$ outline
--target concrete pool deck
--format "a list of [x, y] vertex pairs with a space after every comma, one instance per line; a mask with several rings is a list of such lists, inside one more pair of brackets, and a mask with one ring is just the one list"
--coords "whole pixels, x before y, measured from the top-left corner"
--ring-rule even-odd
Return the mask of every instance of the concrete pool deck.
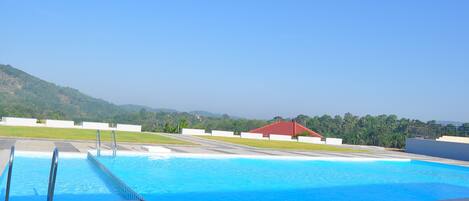
[[[153, 146], [160, 146], [169, 149], [174, 153], [189, 154], [214, 154], [237, 155], [270, 156], [312, 157], [325, 158], [366, 158], [389, 159], [404, 159], [419, 160], [464, 166], [469, 167], [469, 161], [461, 161], [421, 155], [413, 154], [397, 151], [392, 151], [370, 146], [360, 146], [344, 145], [342, 146], [368, 150], [368, 152], [361, 152], [357, 153], [343, 152], [311, 151], [299, 150], [285, 150], [258, 148], [218, 141], [201, 138], [194, 136], [163, 134], [162, 135], [193, 143], [198, 145], [167, 145], [165, 144]], [[17, 151], [30, 151], [51, 152], [56, 146], [61, 152], [78, 153], [86, 153], [90, 150], [95, 149], [95, 141], [58, 140], [36, 139], [14, 138], [0, 138], [0, 167], [3, 169], [8, 162], [10, 146], [15, 145]], [[125, 143], [118, 143], [118, 150], [134, 152], [149, 152], [145, 147], [149, 144]], [[103, 142], [101, 146], [103, 150], [111, 150], [110, 142]]]

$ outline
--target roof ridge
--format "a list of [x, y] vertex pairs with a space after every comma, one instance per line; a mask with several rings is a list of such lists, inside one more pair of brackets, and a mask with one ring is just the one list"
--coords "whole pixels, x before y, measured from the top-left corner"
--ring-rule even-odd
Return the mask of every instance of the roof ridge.
[[269, 126], [275, 125], [279, 123], [286, 122], [284, 121], [276, 121], [278, 122], [274, 122], [258, 128], [251, 130], [248, 132], [259, 130], [265, 128]]
[[322, 135], [317, 132], [314, 131], [296, 122], [294, 122], [294, 125], [297, 125], [304, 129], [306, 129], [306, 130], [318, 135], [322, 137]]

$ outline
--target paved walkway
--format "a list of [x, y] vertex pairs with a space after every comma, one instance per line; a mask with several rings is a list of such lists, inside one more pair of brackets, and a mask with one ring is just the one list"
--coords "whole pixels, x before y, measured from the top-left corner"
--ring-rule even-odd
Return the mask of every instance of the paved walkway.
[[[465, 166], [469, 167], [469, 161], [462, 161], [426, 156], [394, 151], [388, 151], [383, 149], [379, 149], [375, 147], [359, 147], [362, 149], [366, 149], [370, 152], [362, 153], [351, 153], [335, 152], [315, 151], [293, 150], [285, 150], [265, 149], [257, 148], [241, 145], [201, 138], [193, 136], [161, 134], [165, 136], [185, 141], [191, 142], [198, 145], [157, 145], [170, 149], [176, 153], [190, 153], [223, 154], [261, 155], [278, 156], [298, 156], [321, 157], [367, 158], [384, 158], [420, 160], [434, 162]], [[0, 138], [0, 168], [4, 168], [8, 160], [11, 145], [16, 145], [16, 150], [23, 151], [34, 151], [51, 152], [56, 146], [62, 152], [86, 153], [88, 150], [95, 149], [96, 145], [94, 141], [55, 140], [35, 139], [5, 138]], [[128, 143], [119, 143], [118, 150], [145, 152], [148, 151], [143, 148], [144, 144]], [[110, 150], [111, 146], [109, 142], [103, 142], [101, 148]]]

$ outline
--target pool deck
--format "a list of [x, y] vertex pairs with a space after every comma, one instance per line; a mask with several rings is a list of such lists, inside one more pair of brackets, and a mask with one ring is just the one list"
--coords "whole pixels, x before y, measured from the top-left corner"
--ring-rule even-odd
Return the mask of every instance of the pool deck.
[[[162, 135], [193, 143], [198, 145], [153, 145], [164, 147], [169, 149], [174, 153], [193, 154], [220, 154], [233, 155], [276, 156], [327, 157], [342, 158], [371, 158], [394, 159], [406, 159], [419, 160], [449, 164], [469, 167], [469, 161], [461, 161], [421, 155], [411, 154], [403, 152], [386, 150], [378, 147], [366, 146], [342, 145], [342, 147], [348, 147], [368, 150], [368, 152], [361, 152], [357, 153], [353, 152], [335, 152], [315, 151], [293, 150], [282, 150], [258, 148], [241, 145], [218, 141], [201, 138], [194, 136], [163, 134]], [[90, 150], [95, 149], [95, 142], [91, 141], [57, 140], [35, 139], [13, 138], [0, 138], [0, 168], [3, 168], [8, 162], [10, 147], [14, 144], [17, 151], [30, 151], [51, 152], [56, 146], [61, 152], [80, 153], [86, 153]], [[118, 143], [118, 150], [140, 152], [149, 152], [143, 147], [149, 144], [124, 143]], [[110, 150], [111, 146], [109, 142], [103, 142], [101, 146], [103, 150]]]

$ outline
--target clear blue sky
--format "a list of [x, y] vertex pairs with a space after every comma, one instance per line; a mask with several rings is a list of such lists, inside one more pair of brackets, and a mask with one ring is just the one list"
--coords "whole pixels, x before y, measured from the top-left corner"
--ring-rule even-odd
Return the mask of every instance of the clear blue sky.
[[0, 63], [9, 64], [54, 83], [79, 89], [84, 93], [119, 104], [134, 103], [160, 108], [171, 108], [183, 111], [201, 110], [255, 118], [270, 118], [276, 115], [291, 117], [300, 114], [314, 115], [351, 113], [358, 114], [394, 114], [409, 118], [463, 121], [469, 122], [469, 1], [463, 0], [443, 1], [420, 0], [366, 1], [261, 0], [165, 1], [34, 1], [0, 0]]

